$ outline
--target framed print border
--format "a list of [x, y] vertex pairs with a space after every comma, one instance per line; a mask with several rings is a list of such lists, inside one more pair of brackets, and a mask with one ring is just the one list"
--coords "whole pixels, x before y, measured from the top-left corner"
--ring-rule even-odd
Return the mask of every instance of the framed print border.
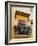
[[[10, 1], [6, 1], [5, 4], [5, 44], [9, 45], [12, 44], [21, 44], [25, 43], [23, 44], [28, 43], [36, 43], [37, 42], [37, 3], [33, 3], [27, 2], [16, 2]], [[36, 5], [36, 37], [35, 35], [36, 39], [35, 41], [28, 42], [24, 42], [16, 43], [8, 43], [8, 3], [15, 3], [24, 4], [32, 4]], [[16, 6], [20, 7], [18, 6], [22, 7], [26, 7], [22, 5], [23, 6], [17, 5], [12, 5], [10, 4], [10, 15], [11, 15], [11, 7], [13, 6], [17, 7]], [[28, 7], [30, 6], [25, 6]], [[11, 25], [10, 24], [10, 26], [11, 26]], [[11, 17], [11, 16], [10, 16], [10, 17]]]

